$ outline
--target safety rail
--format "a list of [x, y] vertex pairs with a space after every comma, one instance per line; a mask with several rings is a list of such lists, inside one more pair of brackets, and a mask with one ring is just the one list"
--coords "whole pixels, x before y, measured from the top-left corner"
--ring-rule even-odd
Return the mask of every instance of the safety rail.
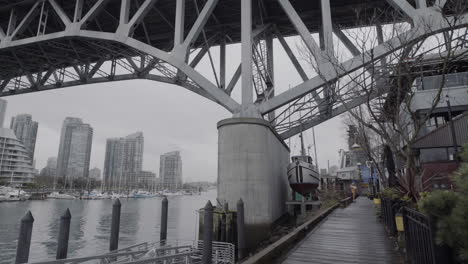
[[[201, 263], [203, 248], [203, 241], [173, 241], [168, 240], [149, 243], [142, 243], [110, 252], [105, 254], [84, 257], [45, 261], [30, 263], [33, 264], [81, 264], [85, 263], [106, 264], [112, 263], [125, 264], [130, 263], [134, 264], [141, 263], [178, 263], [183, 264], [190, 263], [194, 264]], [[213, 242], [212, 251], [212, 263], [221, 264], [235, 264], [235, 245], [223, 242]]]
[[[235, 264], [235, 247], [233, 244], [224, 242], [213, 242], [212, 254], [212, 258], [214, 263], [227, 264]], [[203, 249], [203, 242], [204, 241], [200, 240], [198, 242], [197, 249], [202, 251]]]
[[405, 233], [406, 250], [409, 263], [414, 264], [437, 264], [435, 252], [433, 231], [429, 217], [405, 206], [402, 210]]
[[397, 233], [396, 223], [395, 220], [395, 216], [405, 203], [404, 201], [385, 198], [383, 198], [381, 202], [382, 218], [384, 224], [388, 231], [390, 235], [395, 236]]

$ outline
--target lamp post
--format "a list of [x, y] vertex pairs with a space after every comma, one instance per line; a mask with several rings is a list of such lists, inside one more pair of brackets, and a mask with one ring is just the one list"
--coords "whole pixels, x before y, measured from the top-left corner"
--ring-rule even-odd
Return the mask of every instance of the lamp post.
[[458, 165], [459, 162], [458, 147], [455, 130], [454, 123], [452, 117], [452, 113], [450, 101], [448, 94], [446, 96], [446, 101], [448, 109], [448, 113], [450, 128], [452, 136], [452, 141], [454, 149], [454, 159]]

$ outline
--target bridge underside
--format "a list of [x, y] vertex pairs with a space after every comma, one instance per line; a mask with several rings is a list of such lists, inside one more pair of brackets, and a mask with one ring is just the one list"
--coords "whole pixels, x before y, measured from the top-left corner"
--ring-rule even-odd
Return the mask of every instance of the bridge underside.
[[[0, 0], [0, 96], [5, 96], [94, 83], [135, 79], [147, 79], [179, 85], [223, 106], [236, 116], [267, 119], [284, 140], [367, 101], [386, 94], [391, 87], [389, 77], [391, 66], [382, 65], [383, 59], [390, 65], [397, 62], [393, 53], [437, 33], [466, 27], [466, 5], [457, 4], [460, 1], [430, 0], [322, 0], [318, 1], [300, 0], [77, 0], [28, 0], [22, 1]], [[274, 54], [272, 39], [277, 39], [295, 67], [303, 82], [290, 90], [275, 86], [273, 58]], [[284, 39], [289, 36], [298, 36], [313, 59], [310, 63], [316, 70], [311, 73], [303, 67], [296, 50]], [[226, 65], [231, 58], [226, 53], [226, 45], [240, 43], [242, 47], [242, 59], [235, 73], [227, 80]], [[345, 29], [373, 28], [375, 44], [360, 46]], [[374, 79], [381, 87], [370, 96], [355, 88], [355, 83]], [[212, 74], [206, 77], [197, 67], [203, 58], [209, 58]], [[464, 37], [459, 34], [451, 39], [445, 39], [456, 47], [463, 46]], [[238, 86], [242, 89], [242, 101], [238, 102], [231, 97], [232, 90]], [[344, 46], [350, 55], [343, 59], [337, 55], [339, 45]], [[219, 63], [215, 64], [211, 53], [214, 46], [220, 50]], [[384, 25], [396, 25], [407, 24], [405, 29], [400, 26], [398, 34]], [[319, 44], [310, 34], [319, 33]], [[378, 74], [371, 74], [370, 68], [377, 69]]]

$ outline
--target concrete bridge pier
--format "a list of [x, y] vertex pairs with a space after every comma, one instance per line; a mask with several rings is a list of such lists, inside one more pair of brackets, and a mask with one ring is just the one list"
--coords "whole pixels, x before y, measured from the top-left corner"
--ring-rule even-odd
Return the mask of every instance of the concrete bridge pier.
[[230, 208], [236, 208], [237, 202], [241, 197], [245, 205], [246, 247], [250, 248], [267, 236], [271, 224], [286, 212], [285, 203], [288, 197], [289, 189], [286, 173], [287, 165], [289, 161], [289, 149], [266, 120], [254, 118], [231, 118], [223, 120], [218, 123], [218, 197], [219, 201], [228, 203]]

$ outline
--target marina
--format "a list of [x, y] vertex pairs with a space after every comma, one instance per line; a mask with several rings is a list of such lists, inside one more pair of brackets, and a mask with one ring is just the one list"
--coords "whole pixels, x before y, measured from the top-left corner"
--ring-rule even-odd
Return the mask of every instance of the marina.
[[[110, 199], [96, 200], [81, 200], [77, 199], [71, 200], [47, 199], [49, 200], [0, 203], [0, 238], [0, 263], [5, 264], [10, 263], [14, 260], [19, 228], [19, 220], [29, 209], [35, 218], [30, 251], [30, 260], [38, 261], [55, 259], [55, 254], [60, 216], [68, 207], [72, 216], [70, 232], [69, 251], [68, 258], [93, 255], [108, 251], [112, 204], [114, 200]], [[162, 196], [145, 199], [132, 199], [120, 198], [122, 205], [119, 248], [122, 248], [135, 245], [139, 243], [159, 241]], [[167, 239], [181, 241], [194, 241], [196, 237], [196, 225], [198, 217], [196, 211], [204, 206], [208, 200], [216, 201], [216, 191], [210, 190], [199, 195], [190, 196], [178, 195], [168, 196], [169, 203], [168, 220], [168, 230]]]

